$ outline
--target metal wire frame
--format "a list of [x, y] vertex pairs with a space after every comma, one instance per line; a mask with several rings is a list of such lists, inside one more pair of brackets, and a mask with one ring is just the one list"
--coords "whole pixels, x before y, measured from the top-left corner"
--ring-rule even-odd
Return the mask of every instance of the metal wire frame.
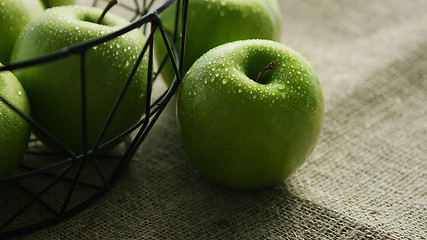
[[[38, 158], [50, 158], [61, 159], [40, 167], [34, 167], [21, 164], [19, 174], [0, 179], [0, 187], [7, 185], [24, 195], [29, 199], [15, 210], [13, 206], [0, 206], [1, 211], [12, 208], [14, 212], [4, 220], [0, 220], [0, 239], [31, 232], [59, 222], [86, 208], [101, 198], [119, 178], [132, 157], [147, 135], [163, 111], [181, 82], [183, 58], [184, 54], [188, 0], [168, 0], [156, 9], [148, 11], [155, 0], [148, 2], [143, 0], [142, 5], [149, 7], [140, 8], [138, 1], [134, 0], [136, 8], [132, 23], [111, 34], [66, 47], [56, 52], [30, 60], [13, 63], [0, 67], [0, 71], [9, 71], [54, 61], [73, 55], [78, 55], [80, 59], [80, 76], [82, 107], [83, 144], [84, 150], [82, 154], [76, 154], [65, 146], [42, 126], [29, 116], [22, 112], [0, 95], [0, 102], [5, 104], [27, 121], [32, 128], [43, 134], [60, 149], [63, 153], [32, 151], [30, 147], [26, 155], [32, 155]], [[144, 46], [124, 84], [93, 148], [87, 149], [86, 96], [86, 68], [85, 55], [88, 50], [95, 46], [109, 41], [135, 29], [145, 27], [150, 23], [150, 33]], [[131, 127], [110, 141], [101, 144], [101, 140], [105, 133], [127, 89], [144, 55], [148, 54], [147, 90], [146, 95], [146, 108], [145, 115]], [[155, 101], [151, 101], [152, 84], [157, 77], [164, 64], [168, 60], [172, 62], [175, 73], [175, 77], [170, 87], [159, 97]], [[183, 8], [176, 8], [175, 31], [172, 38], [165, 30], [158, 15], [175, 2]], [[154, 34], [160, 34], [166, 47], [168, 55], [159, 66], [158, 71], [154, 73], [153, 58]], [[59, 184], [67, 184], [65, 193], [58, 193], [59, 195], [66, 194], [61, 201], [53, 203], [43, 198]], [[125, 152], [118, 155], [106, 155], [100, 151], [111, 145], [124, 140], [126, 144]], [[31, 218], [31, 216], [25, 215], [29, 208], [33, 208], [38, 206], [45, 211], [39, 219], [31, 220], [13, 225], [19, 219]], [[100, 183], [90, 182], [82, 178], [83, 172], [87, 170], [91, 164], [91, 174], [96, 174], [100, 179]], [[78, 189], [91, 190], [91, 194], [83, 194], [86, 198], [74, 200], [72, 195], [77, 195]], [[24, 181], [36, 182], [41, 181], [42, 177], [46, 184], [39, 189], [34, 189]], [[179, 53], [174, 43], [180, 33], [181, 37]], [[105, 158], [112, 160], [113, 164], [103, 166]], [[178, 16], [181, 16], [181, 29], [178, 25]], [[95, 6], [98, 0], [94, 0], [93, 6]], [[136, 133], [132, 138], [131, 133]], [[37, 141], [34, 137], [31, 141]]]

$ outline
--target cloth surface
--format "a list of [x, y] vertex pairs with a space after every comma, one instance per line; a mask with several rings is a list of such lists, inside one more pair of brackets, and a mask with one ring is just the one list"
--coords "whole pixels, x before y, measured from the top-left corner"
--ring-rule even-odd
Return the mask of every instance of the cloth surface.
[[[254, 191], [239, 191], [222, 188], [205, 179], [189, 162], [182, 148], [175, 115], [175, 98], [171, 101], [131, 161], [124, 174], [110, 192], [87, 209], [57, 224], [31, 234], [23, 235], [18, 239], [427, 239], [427, 161], [426, 156], [427, 100], [427, 0], [398, 1], [350, 1], [280, 0], [283, 21], [281, 42], [295, 49], [311, 62], [318, 74], [325, 98], [325, 116], [324, 127], [318, 144], [309, 160], [294, 174], [284, 182], [270, 188]], [[162, 92], [166, 87], [160, 82], [155, 85], [155, 91]]]

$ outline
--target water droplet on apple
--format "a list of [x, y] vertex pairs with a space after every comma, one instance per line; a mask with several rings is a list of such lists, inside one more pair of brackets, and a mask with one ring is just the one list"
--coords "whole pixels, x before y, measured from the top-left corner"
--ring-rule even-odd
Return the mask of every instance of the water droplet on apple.
[[228, 79], [223, 79], [222, 82], [222, 84], [226, 84], [228, 81]]
[[19, 90], [18, 89], [17, 93], [19, 96], [22, 95], [22, 92]]

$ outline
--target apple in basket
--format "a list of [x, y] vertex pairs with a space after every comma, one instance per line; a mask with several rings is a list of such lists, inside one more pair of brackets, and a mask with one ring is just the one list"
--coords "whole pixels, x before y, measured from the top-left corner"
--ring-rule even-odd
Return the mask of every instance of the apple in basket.
[[[23, 157], [27, 149], [30, 133], [30, 127], [26, 120], [19, 115], [19, 114], [6, 104], [6, 101], [13, 106], [26, 115], [29, 116], [30, 112], [30, 107], [28, 99], [24, 89], [16, 77], [9, 71], [0, 71], [0, 95], [3, 100], [0, 100], [0, 178], [11, 174], [16, 168]], [[0, 66], [4, 66], [1, 63]]]
[[14, 44], [20, 33], [23, 27], [29, 23], [32, 19], [40, 14], [44, 11], [44, 7], [39, 0], [0, 0], [0, 34], [1, 32], [0, 41], [0, 62], [5, 63], [9, 62], [10, 55]]
[[[138, 28], [119, 37], [91, 48], [85, 52], [73, 54], [65, 58], [34, 66], [15, 70], [14, 73], [21, 82], [28, 95], [31, 105], [32, 117], [66, 147], [75, 152], [80, 153], [94, 146], [119, 95], [147, 39]], [[97, 20], [102, 14], [102, 10], [94, 7], [72, 5], [74, 6], [62, 6], [48, 9], [24, 28], [19, 37], [12, 52], [11, 61], [16, 62], [32, 59], [55, 52], [70, 46], [112, 33], [130, 24], [128, 21], [108, 12], [99, 24]], [[133, 77], [121, 102], [101, 142], [105, 143], [133, 125], [139, 120], [145, 111], [147, 82], [148, 54], [146, 54]], [[85, 106], [86, 114], [87, 147], [84, 146], [83, 136], [84, 128], [82, 117], [82, 106]], [[36, 131], [35, 134], [47, 145], [57, 148], [44, 134]], [[82, 88], [85, 89], [86, 98], [82, 98]], [[81, 81], [81, 75], [84, 75], [85, 85]], [[81, 72], [81, 65], [84, 65], [84, 73]]]
[[[281, 36], [281, 14], [278, 0], [189, 0], [188, 9], [186, 37], [186, 43], [183, 67], [184, 74], [197, 59], [203, 54], [212, 48], [225, 43], [238, 40], [253, 39], [267, 39], [279, 41]], [[175, 26], [176, 2], [174, 6], [170, 7], [160, 14], [160, 18], [166, 31], [173, 36]], [[157, 33], [155, 38], [156, 42], [155, 46], [156, 59], [160, 65], [167, 54], [161, 34]], [[174, 72], [169, 58], [161, 72], [162, 78], [169, 86], [174, 77]], [[176, 42], [177, 49], [179, 50], [179, 37]]]

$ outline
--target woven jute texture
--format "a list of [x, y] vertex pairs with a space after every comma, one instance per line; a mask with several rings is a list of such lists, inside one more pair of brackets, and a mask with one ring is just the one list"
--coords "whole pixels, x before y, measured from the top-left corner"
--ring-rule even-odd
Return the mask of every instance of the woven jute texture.
[[[175, 98], [168, 106], [132, 160], [128, 169], [111, 191], [89, 208], [58, 224], [19, 238], [21, 239], [427, 239], [427, 151], [427, 0], [397, 1], [354, 1], [280, 0], [283, 17], [283, 33], [281, 41], [298, 51], [310, 61], [319, 75], [325, 99], [325, 120], [321, 138], [311, 157], [299, 170], [284, 182], [270, 188], [254, 191], [239, 191], [222, 188], [205, 179], [189, 162], [182, 147], [175, 117]], [[164, 90], [165, 86], [158, 82], [156, 86], [157, 91]]]

